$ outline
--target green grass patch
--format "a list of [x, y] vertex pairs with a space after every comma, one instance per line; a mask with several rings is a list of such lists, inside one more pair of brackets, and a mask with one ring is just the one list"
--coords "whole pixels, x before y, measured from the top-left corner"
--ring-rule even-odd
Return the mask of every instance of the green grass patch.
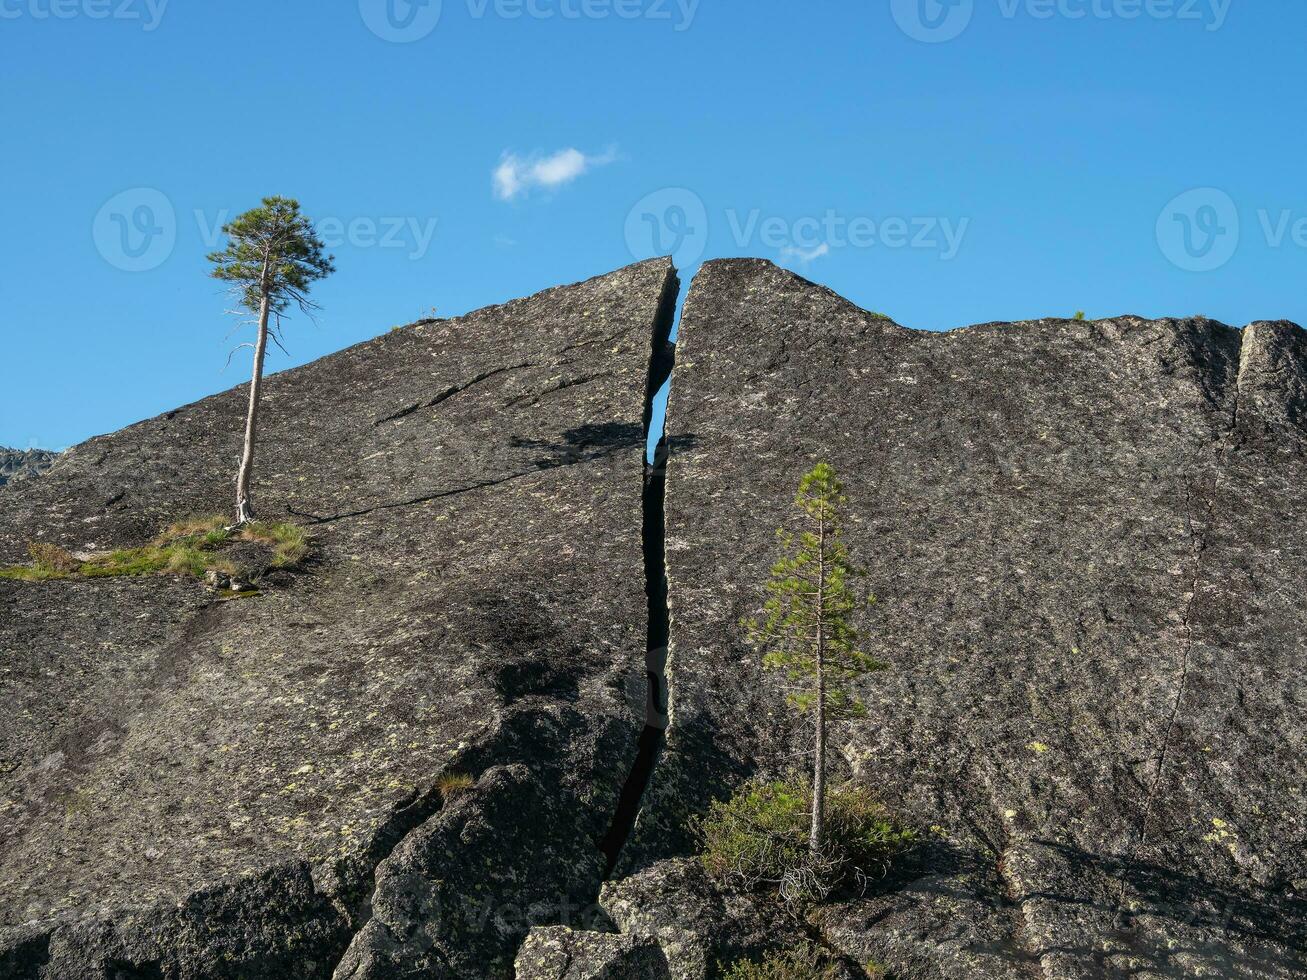
[[150, 547], [134, 549], [123, 549], [90, 558], [79, 567], [77, 574], [87, 578], [146, 575], [160, 572], [166, 569], [172, 550]]
[[76, 573], [81, 563], [68, 551], [54, 544], [38, 541], [28, 541], [27, 549], [32, 562], [31, 566], [20, 566], [0, 569], [0, 578], [21, 581], [36, 582], [67, 578]]
[[292, 567], [300, 562], [307, 556], [309, 549], [309, 539], [307, 531], [298, 525], [288, 522], [273, 523], [253, 522], [242, 529], [240, 536], [243, 540], [260, 542], [270, 545], [273, 549], [273, 567]]
[[826, 849], [818, 858], [809, 852], [808, 840], [812, 789], [806, 781], [753, 781], [726, 802], [715, 802], [697, 827], [702, 844], [700, 859], [709, 876], [723, 886], [745, 890], [776, 889], [787, 902], [803, 904], [824, 899], [831, 891], [847, 883], [883, 877], [897, 857], [917, 840], [914, 832], [900, 825], [868, 791], [851, 784], [828, 792], [826, 803]]
[[71, 573], [63, 572], [32, 566], [13, 566], [15, 567], [0, 568], [0, 579], [29, 582], [41, 582], [72, 577]]
[[310, 546], [308, 534], [303, 528], [289, 522], [275, 523], [258, 522], [233, 530], [220, 515], [188, 519], [171, 524], [146, 546], [97, 554], [81, 559], [54, 545], [43, 542], [31, 542], [27, 545], [32, 564], [0, 569], [0, 579], [33, 582], [72, 578], [94, 578], [164, 574], [202, 578], [211, 570], [234, 576], [242, 573], [236, 564], [221, 554], [223, 547], [239, 540], [261, 544], [272, 550], [271, 567], [292, 568], [307, 556]]

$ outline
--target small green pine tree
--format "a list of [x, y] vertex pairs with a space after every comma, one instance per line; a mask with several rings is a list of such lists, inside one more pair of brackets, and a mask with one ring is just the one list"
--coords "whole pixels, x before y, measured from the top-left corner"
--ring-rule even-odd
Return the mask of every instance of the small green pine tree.
[[847, 499], [832, 467], [822, 462], [802, 477], [795, 503], [801, 517], [801, 530], [778, 529], [783, 555], [772, 567], [761, 620], [748, 620], [749, 640], [764, 651], [763, 667], [785, 672], [797, 688], [788, 698], [801, 713], [815, 713], [815, 752], [809, 850], [818, 859], [825, 848], [825, 828], [827, 730], [829, 721], [865, 716], [865, 708], [850, 689], [851, 680], [889, 666], [858, 650], [859, 635], [853, 620], [856, 612], [875, 601], [874, 596], [859, 599], [852, 582], [865, 573], [854, 564], [842, 540], [841, 513]]
[[250, 488], [258, 419], [259, 400], [269, 335], [281, 347], [279, 336], [280, 320], [292, 303], [307, 314], [318, 307], [307, 296], [312, 284], [334, 272], [333, 257], [325, 254], [325, 247], [309, 219], [301, 214], [298, 201], [276, 196], [265, 198], [260, 207], [250, 210], [222, 228], [229, 240], [226, 248], [207, 256], [214, 266], [211, 276], [231, 283], [241, 308], [256, 317], [257, 333], [244, 445], [237, 478], [236, 525], [248, 524], [254, 517]]

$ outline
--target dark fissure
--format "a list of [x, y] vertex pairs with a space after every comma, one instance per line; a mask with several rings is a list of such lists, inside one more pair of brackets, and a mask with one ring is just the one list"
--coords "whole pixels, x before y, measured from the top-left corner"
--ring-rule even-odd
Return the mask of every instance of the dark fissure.
[[[642, 486], [642, 543], [647, 611], [646, 665], [647, 673], [646, 724], [640, 737], [636, 759], [622, 789], [612, 824], [599, 846], [607, 860], [607, 872], [611, 874], [634, 827], [646, 788], [649, 784], [663, 746], [668, 721], [669, 691], [666, 676], [667, 648], [670, 630], [665, 552], [665, 499], [668, 444], [664, 426], [644, 467]], [[674, 331], [680, 287], [679, 276], [673, 271], [661, 300], [654, 331], [644, 404], [643, 429], [647, 443], [651, 441], [655, 398], [671, 378], [675, 357]]]

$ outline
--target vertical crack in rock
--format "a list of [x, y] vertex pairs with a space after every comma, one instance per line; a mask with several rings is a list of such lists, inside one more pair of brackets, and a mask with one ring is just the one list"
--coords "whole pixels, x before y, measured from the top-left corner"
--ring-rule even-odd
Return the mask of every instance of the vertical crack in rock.
[[1148, 842], [1149, 825], [1165, 774], [1174, 728], [1183, 704], [1188, 684], [1195, 639], [1192, 618], [1204, 574], [1204, 554], [1208, 547], [1207, 537], [1216, 519], [1216, 501], [1220, 490], [1222, 469], [1226, 456], [1235, 446], [1239, 427], [1240, 395], [1249, 350], [1248, 337], [1251, 326], [1240, 332], [1240, 347], [1234, 382], [1233, 402], [1229, 427], [1215, 446], [1213, 472], [1209, 488], [1201, 502], [1204, 513], [1204, 523], [1199, 528], [1191, 515], [1188, 521], [1192, 544], [1193, 572], [1190, 591], [1182, 616], [1184, 635], [1176, 696], [1166, 721], [1155, 765], [1155, 773], [1147, 794], [1135, 837], [1122, 865], [1122, 878], [1113, 917], [1115, 922], [1120, 923], [1131, 873], [1135, 868], [1139, 854]]
[[[611, 875], [634, 826], [646, 790], [663, 747], [668, 723], [669, 695], [666, 674], [667, 651], [670, 629], [665, 547], [665, 491], [669, 446], [664, 424], [644, 470], [642, 490], [642, 539], [645, 588], [648, 604], [646, 659], [647, 676], [646, 725], [640, 737], [636, 760], [622, 789], [611, 826], [599, 845], [607, 861], [607, 875]], [[654, 329], [643, 416], [643, 429], [646, 446], [651, 438], [655, 397], [671, 378], [675, 360], [674, 331], [680, 287], [679, 276], [673, 271], [661, 301]]]

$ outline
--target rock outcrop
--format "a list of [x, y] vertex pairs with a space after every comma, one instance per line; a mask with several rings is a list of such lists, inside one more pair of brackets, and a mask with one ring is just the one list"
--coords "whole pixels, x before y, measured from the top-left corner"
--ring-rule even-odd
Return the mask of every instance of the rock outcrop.
[[844, 476], [850, 501], [849, 542], [880, 601], [866, 621], [870, 651], [894, 665], [862, 686], [870, 715], [837, 731], [845, 775], [875, 790], [930, 835], [910, 870], [823, 915], [826, 940], [857, 959], [876, 958], [902, 978], [1169, 976], [1293, 977], [1307, 972], [1307, 766], [1301, 704], [1307, 667], [1307, 508], [1307, 334], [1289, 323], [1256, 323], [1241, 331], [1207, 320], [1032, 321], [934, 333], [906, 330], [765, 262], [710, 262], [697, 277], [683, 313], [668, 429], [684, 442], [668, 470], [667, 555], [671, 602], [672, 727], [626, 863], [634, 869], [690, 848], [686, 820], [751, 773], [783, 771], [805, 743], [737, 624], [761, 604], [761, 586], [800, 474], [822, 459]]
[[0, 488], [14, 481], [43, 473], [52, 466], [58, 457], [57, 453], [39, 449], [19, 450], [0, 447]]
[[[1302, 678], [1307, 675], [1307, 536], [1307, 334], [1287, 322], [1236, 329], [1208, 320], [1025, 321], [937, 333], [908, 330], [764, 261], [708, 262], [685, 304], [662, 467], [643, 473], [650, 393], [666, 378], [676, 274], [659, 261], [449, 321], [425, 322], [270, 379], [257, 505], [305, 524], [316, 537], [308, 568], [273, 574], [261, 597], [224, 603], [196, 582], [155, 578], [0, 583], [0, 977], [431, 977], [703, 980], [721, 963], [803, 940], [825, 946], [849, 978], [873, 961], [898, 980], [1141, 977], [1291, 978], [1307, 974], [1307, 771]], [[693, 819], [749, 777], [792, 769], [806, 738], [738, 626], [754, 610], [800, 475], [820, 459], [835, 465], [849, 493], [848, 542], [880, 600], [864, 621], [868, 650], [894, 666], [861, 684], [870, 715], [835, 731], [837, 778], [859, 781], [922, 831], [923, 843], [888, 877], [798, 920], [763, 897], [719, 893], [694, 859]], [[72, 449], [53, 471], [0, 494], [0, 565], [21, 561], [30, 535], [78, 552], [139, 544], [180, 515], [226, 510], [245, 401], [241, 388]], [[671, 724], [661, 732], [666, 647]], [[646, 708], [646, 646], [655, 687]]]
[[[608, 862], [601, 851], [645, 723], [646, 601], [640, 526], [650, 363], [671, 326], [677, 277], [661, 260], [452, 320], [418, 324], [268, 380], [255, 503], [265, 518], [293, 517], [315, 536], [310, 567], [272, 583], [259, 598], [221, 603], [197, 581], [150, 577], [0, 584], [0, 977], [276, 977], [505, 976], [530, 926], [566, 923], [595, 900]], [[0, 565], [23, 560], [28, 535], [77, 551], [140, 545], [177, 517], [227, 510], [247, 391], [243, 387], [71, 449], [51, 474], [7, 488], [0, 503]]]

